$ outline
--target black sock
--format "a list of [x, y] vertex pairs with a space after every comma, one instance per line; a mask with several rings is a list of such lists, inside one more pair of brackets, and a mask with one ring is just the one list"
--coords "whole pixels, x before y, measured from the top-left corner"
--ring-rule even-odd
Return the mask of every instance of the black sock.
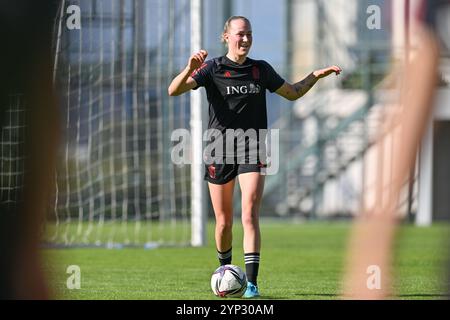
[[260, 257], [260, 253], [245, 253], [244, 255], [245, 261], [246, 273], [248, 281], [254, 283], [252, 284], [257, 285], [257, 278], [258, 274]]
[[221, 266], [222, 265], [231, 264], [232, 256], [232, 248], [229, 249], [229, 250], [225, 252], [221, 252], [217, 250], [217, 255]]

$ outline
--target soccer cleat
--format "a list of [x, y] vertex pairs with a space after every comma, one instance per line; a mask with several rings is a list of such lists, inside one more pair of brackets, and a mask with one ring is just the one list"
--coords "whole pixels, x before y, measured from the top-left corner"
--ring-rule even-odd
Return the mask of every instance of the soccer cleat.
[[244, 292], [243, 298], [253, 298], [258, 297], [260, 296], [259, 292], [258, 287], [253, 284], [252, 282], [248, 282], [247, 284], [247, 288], [245, 294]]

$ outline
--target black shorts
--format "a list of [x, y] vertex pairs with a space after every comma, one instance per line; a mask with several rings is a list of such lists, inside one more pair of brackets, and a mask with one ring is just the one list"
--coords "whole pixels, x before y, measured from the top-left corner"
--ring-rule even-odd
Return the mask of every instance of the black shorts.
[[220, 185], [228, 183], [240, 174], [252, 172], [260, 172], [268, 166], [259, 162], [256, 164], [237, 164], [239, 163], [231, 164], [217, 164], [205, 165], [205, 171], [204, 180], [205, 180], [211, 183]]

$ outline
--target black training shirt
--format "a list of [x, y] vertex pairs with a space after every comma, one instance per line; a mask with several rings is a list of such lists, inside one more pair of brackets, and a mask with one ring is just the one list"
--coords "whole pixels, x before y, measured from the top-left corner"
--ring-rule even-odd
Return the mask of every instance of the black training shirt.
[[209, 118], [208, 129], [217, 129], [223, 132], [226, 129], [267, 129], [266, 90], [273, 92], [280, 88], [285, 82], [266, 61], [247, 58], [242, 65], [237, 64], [225, 56], [221, 56], [207, 61], [198, 69], [193, 72], [192, 77], [197, 82], [197, 87], [205, 87], [209, 104]]

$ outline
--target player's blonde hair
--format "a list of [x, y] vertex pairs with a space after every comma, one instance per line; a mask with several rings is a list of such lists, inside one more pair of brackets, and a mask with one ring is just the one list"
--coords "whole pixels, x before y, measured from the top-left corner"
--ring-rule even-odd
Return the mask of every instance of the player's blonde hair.
[[243, 16], [231, 16], [230, 19], [229, 17], [225, 23], [223, 31], [221, 35], [221, 41], [222, 43], [226, 43], [225, 36], [225, 34], [229, 31], [230, 25], [233, 20], [239, 20], [239, 19], [243, 20], [249, 25], [251, 25], [250, 21], [245, 17]]

